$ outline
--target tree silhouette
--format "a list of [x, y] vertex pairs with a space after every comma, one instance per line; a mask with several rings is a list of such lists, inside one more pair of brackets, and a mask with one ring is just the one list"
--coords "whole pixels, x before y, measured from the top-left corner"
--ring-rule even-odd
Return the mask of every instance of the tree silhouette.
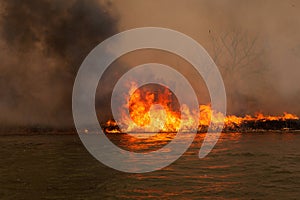
[[257, 102], [257, 98], [248, 92], [251, 91], [251, 87], [255, 86], [261, 88], [264, 84], [265, 86], [264, 75], [267, 69], [266, 64], [264, 61], [264, 47], [258, 36], [252, 36], [245, 32], [238, 30], [233, 30], [219, 35], [209, 32], [211, 43], [211, 54], [213, 59], [221, 71], [225, 84], [226, 88], [229, 111], [233, 113], [244, 113], [249, 111]]

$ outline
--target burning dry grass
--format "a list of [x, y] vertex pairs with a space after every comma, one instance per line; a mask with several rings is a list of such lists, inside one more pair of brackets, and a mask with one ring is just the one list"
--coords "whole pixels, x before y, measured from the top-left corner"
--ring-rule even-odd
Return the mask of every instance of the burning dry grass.
[[[156, 88], [156, 90], [152, 90], [151, 87], [137, 88], [135, 83], [131, 83], [129, 94], [125, 98], [129, 99], [120, 111], [121, 117], [117, 122], [113, 120], [108, 120], [104, 126], [105, 133], [118, 133], [122, 132], [126, 133], [131, 132], [175, 132], [182, 131], [189, 132], [194, 131], [205, 132], [210, 125], [213, 130], [220, 131], [220, 130], [237, 131], [243, 129], [263, 129], [265, 127], [277, 129], [290, 128], [288, 122], [291, 124], [292, 121], [299, 120], [298, 116], [286, 112], [282, 115], [278, 116], [265, 115], [262, 113], [257, 113], [253, 116], [247, 115], [243, 117], [233, 115], [225, 116], [221, 113], [212, 110], [211, 105], [199, 105], [200, 116], [197, 116], [197, 112], [194, 110], [190, 110], [189, 107], [184, 104], [179, 106], [177, 98], [174, 95], [170, 90], [164, 87]], [[129, 107], [129, 116], [124, 110]], [[265, 126], [262, 124], [268, 124]]]

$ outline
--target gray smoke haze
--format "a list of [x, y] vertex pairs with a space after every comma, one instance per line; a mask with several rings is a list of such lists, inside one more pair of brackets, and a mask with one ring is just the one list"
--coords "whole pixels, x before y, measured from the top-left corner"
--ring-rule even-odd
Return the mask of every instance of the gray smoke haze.
[[[225, 0], [221, 1], [213, 0], [200, 0], [180, 1], [176, 0], [156, 1], [140, 1], [131, 0], [127, 1], [114, 1], [115, 5], [119, 12], [120, 20], [119, 24], [120, 30], [144, 26], [157, 26], [169, 28], [180, 31], [192, 37], [205, 47], [211, 56], [215, 58], [214, 43], [214, 39], [218, 39], [216, 46], [224, 49], [220, 53], [222, 58], [216, 61], [219, 67], [224, 79], [228, 97], [228, 112], [236, 114], [250, 114], [260, 111], [270, 114], [279, 114], [285, 111], [300, 114], [300, 82], [298, 77], [300, 73], [300, 25], [300, 5], [298, 1], [292, 1], [269, 0], [265, 1], [255, 0], [251, 1], [241, 0]], [[228, 56], [228, 52], [220, 40], [226, 36], [228, 46], [232, 48], [236, 39], [230, 41], [230, 38], [235, 38], [237, 32], [240, 37], [237, 53], [239, 57], [243, 57], [241, 53], [249, 44], [252, 40], [256, 41], [251, 53], [254, 58], [248, 57], [248, 62], [240, 71], [241, 67], [232, 67], [234, 56]], [[184, 65], [181, 70], [185, 70]]]
[[[133, 28], [147, 26], [155, 26], [169, 28], [182, 32], [192, 37], [207, 49], [210, 54], [216, 61], [224, 78], [228, 99], [228, 113], [241, 114], [252, 114], [259, 111], [269, 114], [279, 114], [285, 111], [300, 115], [300, 86], [298, 77], [300, 73], [300, 4], [296, 1], [225, 0], [221, 1], [213, 0], [197, 0], [183, 1], [175, 0], [151, 1], [129, 0], [100, 1], [94, 0], [72, 0], [68, 1], [56, 0], [10, 0], [0, 2], [1, 21], [0, 32], [1, 63], [0, 68], [0, 125], [32, 125], [36, 124], [57, 125], [66, 125], [72, 124], [71, 104], [71, 96], [73, 81], [79, 66], [89, 51], [102, 41], [117, 32]], [[149, 51], [141, 54], [133, 54], [121, 62], [114, 64], [117, 71], [111, 70], [112, 74], [107, 73], [104, 82], [107, 86], [106, 92], [112, 90], [114, 81], [110, 81], [111, 75], [116, 79], [131, 66], [148, 62], [158, 62], [168, 64], [176, 68], [189, 78], [198, 93], [200, 102], [205, 103], [207, 96], [205, 86], [185, 62], [154, 52]], [[243, 58], [243, 52], [255, 39], [255, 44], [247, 61], [241, 61], [244, 65], [234, 61], [234, 57], [229, 52], [224, 45], [224, 40], [231, 49], [236, 38], [243, 38], [238, 43], [236, 54], [238, 58]], [[108, 106], [102, 113], [109, 112]], [[109, 96], [102, 101], [109, 102]], [[101, 107], [101, 101], [95, 102]]]
[[3, 1], [0, 6], [1, 10], [1, 52], [0, 57], [1, 61], [0, 72], [0, 94], [1, 98], [0, 105], [0, 125], [69, 125], [72, 123], [71, 104], [71, 98], [73, 82], [78, 68], [85, 57], [95, 46], [108, 37], [116, 33], [117, 27], [116, 28], [117, 17], [113, 16], [109, 13], [111, 5], [103, 3], [101, 4], [94, 0], [74, 0], [70, 1], [52, 0], [13, 0], [9, 1]]

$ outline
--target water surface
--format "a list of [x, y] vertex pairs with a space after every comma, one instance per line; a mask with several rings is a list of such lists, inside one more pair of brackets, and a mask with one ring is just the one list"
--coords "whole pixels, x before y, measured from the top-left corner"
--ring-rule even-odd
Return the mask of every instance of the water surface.
[[[77, 135], [62, 135], [0, 136], [0, 152], [1, 156], [0, 165], [0, 199], [147, 199], [151, 198], [164, 199], [298, 199], [300, 195], [300, 133], [268, 133], [229, 133], [223, 134], [212, 152], [205, 159], [198, 159], [198, 153], [204, 135], [198, 135], [190, 149], [179, 159], [169, 166], [159, 171], [143, 174], [129, 174], [110, 169], [93, 158], [83, 146]], [[139, 145], [146, 149], [153, 144], [145, 141], [125, 146], [128, 139], [125, 135], [110, 136], [112, 141], [126, 149], [138, 149]], [[157, 143], [157, 146], [165, 143], [164, 142]]]

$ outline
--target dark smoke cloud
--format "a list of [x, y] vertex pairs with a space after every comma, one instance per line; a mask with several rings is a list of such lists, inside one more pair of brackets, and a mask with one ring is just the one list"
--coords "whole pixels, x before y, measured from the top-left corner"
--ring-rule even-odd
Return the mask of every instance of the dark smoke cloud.
[[71, 106], [71, 97], [73, 81], [77, 71], [81, 63], [90, 50], [106, 38], [117, 32], [117, 16], [112, 16], [111, 12], [112, 6], [106, 2], [101, 4], [95, 0], [75, 0], [71, 1], [51, 0], [10, 0], [0, 3], [1, 21], [1, 35], [0, 42], [1, 52], [0, 57], [1, 61], [0, 72], [0, 94], [1, 98], [0, 105], [0, 125], [69, 125], [72, 123]]

